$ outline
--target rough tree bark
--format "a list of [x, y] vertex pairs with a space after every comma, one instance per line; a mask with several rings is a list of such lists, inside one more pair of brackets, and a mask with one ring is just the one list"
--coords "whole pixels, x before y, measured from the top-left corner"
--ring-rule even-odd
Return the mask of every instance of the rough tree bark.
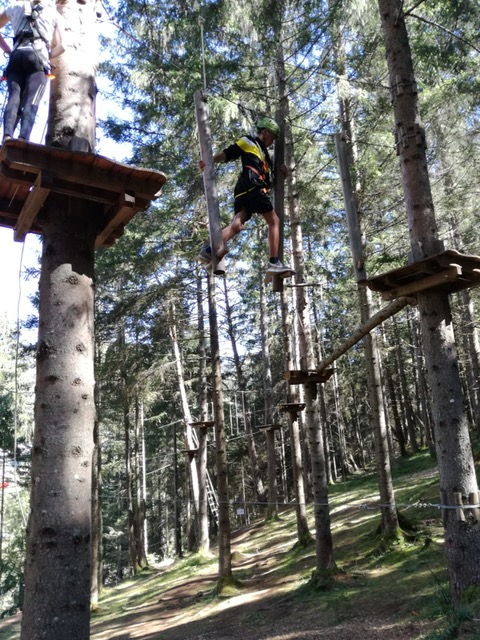
[[[323, 438], [323, 431], [317, 399], [317, 389], [315, 384], [307, 384], [304, 388], [306, 408], [305, 413], [311, 461], [314, 498], [316, 553], [316, 578], [323, 578], [325, 572], [335, 568], [330, 521], [325, 452]], [[287, 135], [286, 156], [289, 168], [288, 180], [289, 196], [288, 200], [291, 232], [291, 238], [294, 267], [296, 271], [295, 285], [305, 284], [305, 269], [303, 251], [302, 231], [295, 174], [292, 170], [295, 162], [293, 144], [290, 128], [286, 121], [285, 126]], [[300, 356], [300, 370], [305, 371], [315, 368], [308, 299], [305, 287], [300, 286], [294, 289]], [[277, 46], [276, 67], [277, 83], [284, 121], [288, 115], [289, 108], [285, 77], [285, 67], [283, 49], [280, 42]]]
[[85, 640], [89, 637], [89, 625], [91, 562], [91, 490], [94, 423], [95, 419], [93, 357], [93, 276], [95, 229], [95, 216], [85, 217], [83, 202], [72, 198], [50, 197], [44, 223], [44, 235], [40, 289], [39, 329], [35, 407], [35, 430], [32, 457], [32, 477], [31, 508], [27, 531], [27, 548], [25, 570], [25, 597], [21, 636], [22, 640], [60, 639]]
[[225, 428], [224, 407], [222, 385], [222, 380], [217, 317], [215, 289], [215, 278], [211, 268], [208, 272], [209, 316], [210, 337], [212, 361], [213, 395], [215, 426], [216, 456], [219, 527], [218, 546], [219, 552], [218, 575], [218, 585], [217, 590], [220, 594], [226, 585], [233, 582], [230, 531], [231, 531], [229, 509], [228, 473]]
[[[95, 416], [94, 401], [93, 292], [96, 221], [102, 210], [99, 205], [66, 196], [50, 195], [42, 211], [43, 247], [40, 286], [39, 327], [34, 443], [32, 455], [32, 476], [31, 509], [27, 531], [27, 546], [25, 570], [25, 598], [21, 634], [21, 640], [85, 640], [89, 639], [91, 562], [91, 496], [93, 437]], [[47, 141], [65, 147], [76, 137], [88, 141], [90, 150], [94, 148], [95, 132], [94, 101], [95, 97], [96, 45], [94, 2], [87, 0], [85, 4], [71, 2], [58, 8], [65, 18], [64, 55], [59, 59], [53, 86]]]
[[[448, 505], [478, 503], [478, 489], [458, 366], [456, 347], [448, 295], [440, 290], [433, 289], [418, 295], [421, 332], [430, 392], [442, 501]], [[425, 132], [419, 116], [417, 90], [402, 1], [398, 0], [378, 0], [385, 44], [395, 118], [397, 150], [399, 154], [413, 258], [417, 260], [438, 253], [443, 246], [439, 243], [426, 159]], [[476, 510], [455, 508], [444, 511], [445, 541], [451, 593], [454, 605], [459, 604], [465, 591], [478, 590], [480, 585], [480, 521], [475, 518]]]
[[[198, 428], [198, 435], [199, 442], [198, 463], [199, 505], [199, 550], [204, 553], [208, 553], [210, 544], [209, 536], [208, 517], [207, 482], [206, 478], [207, 468], [207, 428]], [[205, 327], [203, 311], [203, 294], [202, 279], [200, 275], [197, 275], [196, 287], [197, 299], [197, 311], [198, 319], [197, 323], [199, 339], [198, 347], [199, 365], [199, 395], [200, 421], [207, 421], [208, 417], [208, 398], [207, 385], [206, 362], [207, 357], [205, 339]]]

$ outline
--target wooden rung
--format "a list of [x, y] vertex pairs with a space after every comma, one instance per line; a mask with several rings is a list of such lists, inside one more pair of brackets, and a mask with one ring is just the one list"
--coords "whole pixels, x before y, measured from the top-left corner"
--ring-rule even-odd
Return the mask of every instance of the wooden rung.
[[300, 370], [288, 371], [285, 372], [285, 377], [289, 384], [298, 384], [321, 383], [325, 382], [333, 375], [333, 368], [327, 368], [322, 370], [312, 370], [304, 371]]
[[304, 410], [307, 404], [303, 403], [281, 403], [277, 405], [277, 407], [280, 412], [293, 413], [298, 413]]
[[258, 428], [267, 431], [273, 431], [282, 429], [282, 425], [280, 424], [268, 424], [264, 425], [259, 425]]
[[187, 454], [191, 457], [196, 456], [194, 455], [198, 452], [198, 448], [194, 448], [190, 449], [185, 449], [181, 451], [185, 454]]
[[216, 422], [212, 421], [202, 421], [190, 422], [189, 425], [195, 428], [209, 428], [214, 426]]

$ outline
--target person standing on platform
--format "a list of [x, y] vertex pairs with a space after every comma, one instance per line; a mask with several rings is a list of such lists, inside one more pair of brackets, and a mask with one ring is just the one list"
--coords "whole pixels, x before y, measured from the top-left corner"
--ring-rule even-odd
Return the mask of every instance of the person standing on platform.
[[38, 109], [51, 69], [50, 59], [57, 57], [62, 54], [64, 50], [59, 22], [59, 16], [53, 0], [11, 0], [7, 7], [0, 15], [0, 28], [11, 22], [14, 33], [14, 43], [5, 73], [8, 87], [8, 99], [4, 114], [3, 142], [12, 138], [19, 116], [20, 120], [19, 139], [28, 140], [30, 136]]
[[[222, 151], [213, 156], [214, 163], [223, 163], [241, 159], [242, 169], [234, 190], [234, 216], [232, 222], [222, 230], [222, 241], [226, 243], [244, 229], [245, 223], [256, 213], [260, 214], [268, 225], [268, 233], [269, 261], [266, 272], [268, 276], [277, 274], [283, 277], [291, 277], [295, 273], [293, 269], [283, 264], [279, 258], [280, 220], [274, 209], [268, 191], [271, 186], [270, 172], [272, 165], [268, 150], [280, 133], [280, 127], [271, 117], [260, 117], [256, 124], [257, 133], [255, 137], [248, 135], [244, 136]], [[211, 246], [206, 246], [201, 249], [197, 259], [207, 265], [212, 261]], [[205, 163], [202, 158], [199, 162], [199, 168], [203, 171]]]

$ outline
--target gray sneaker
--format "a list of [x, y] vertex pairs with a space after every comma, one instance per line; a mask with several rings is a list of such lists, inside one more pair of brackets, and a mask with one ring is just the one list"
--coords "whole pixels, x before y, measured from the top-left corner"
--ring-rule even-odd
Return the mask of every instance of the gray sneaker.
[[284, 265], [279, 261], [276, 263], [269, 263], [266, 272], [267, 275], [279, 275], [283, 277], [290, 277], [294, 275], [295, 271], [289, 267]]
[[212, 259], [211, 251], [210, 250], [209, 252], [207, 247], [202, 247], [201, 251], [200, 252], [197, 256], [197, 260], [207, 265], [211, 263]]

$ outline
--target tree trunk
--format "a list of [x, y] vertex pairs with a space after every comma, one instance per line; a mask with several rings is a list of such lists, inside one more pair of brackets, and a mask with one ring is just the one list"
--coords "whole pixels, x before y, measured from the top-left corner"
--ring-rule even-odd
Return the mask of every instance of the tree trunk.
[[[209, 550], [208, 504], [207, 495], [206, 475], [207, 471], [207, 432], [206, 428], [199, 428], [198, 433], [199, 444], [198, 459], [199, 506], [198, 508], [199, 530], [199, 550], [206, 554]], [[208, 418], [208, 404], [206, 362], [205, 327], [203, 311], [203, 295], [202, 278], [197, 275], [197, 305], [199, 344], [198, 348], [199, 364], [199, 396], [200, 420], [205, 422]]]
[[480, 435], [480, 347], [475, 320], [475, 312], [473, 303], [469, 290], [464, 290], [459, 293], [463, 323], [462, 332], [465, 344], [465, 354], [467, 359], [466, 368], [466, 372], [470, 393], [473, 419], [477, 431]]
[[[187, 519], [187, 540], [189, 550], [193, 550], [197, 544], [198, 534], [199, 490], [199, 484], [197, 464], [195, 460], [195, 456], [191, 453], [195, 448], [193, 429], [191, 425], [192, 418], [186, 392], [183, 363], [178, 343], [176, 321], [175, 305], [171, 303], [169, 309], [169, 330], [176, 367], [178, 385], [181, 403], [184, 427], [185, 463], [188, 470], [188, 479], [187, 483], [191, 488], [193, 496], [194, 512], [193, 516], [195, 526], [192, 526], [191, 517]], [[187, 502], [190, 502], [189, 491], [187, 494], [188, 498]]]
[[[133, 482], [132, 457], [130, 414], [127, 379], [126, 366], [124, 361], [122, 361], [121, 368], [121, 372], [123, 399], [123, 418], [125, 453], [125, 475], [127, 499], [127, 519], [128, 535], [129, 555], [132, 571], [135, 575], [142, 568], [137, 565], [137, 538], [135, 534], [135, 512]], [[123, 327], [121, 339], [122, 343], [122, 352], [125, 348], [124, 341]]]
[[102, 483], [101, 464], [101, 448], [99, 434], [99, 421], [96, 419], [94, 431], [94, 453], [92, 463], [92, 573], [91, 596], [91, 605], [93, 610], [97, 607], [103, 584], [103, 545], [102, 538], [103, 524], [101, 504]]
[[93, 438], [95, 416], [94, 399], [93, 288], [94, 245], [96, 232], [95, 215], [85, 215], [84, 202], [73, 198], [51, 196], [45, 216], [41, 273], [35, 409], [35, 430], [32, 454], [32, 472], [31, 509], [27, 531], [27, 545], [25, 569], [25, 597], [21, 636], [22, 640], [53, 639], [86, 640], [89, 636], [90, 588], [91, 580], [91, 497]]
[[401, 346], [401, 337], [395, 317], [393, 317], [392, 321], [394, 332], [396, 348], [395, 349], [397, 360], [397, 369], [400, 380], [400, 389], [404, 412], [404, 417], [406, 421], [410, 445], [413, 453], [418, 453], [419, 450], [415, 430], [415, 423], [411, 399], [408, 387], [407, 378], [405, 373], [404, 358], [403, 352]]
[[[456, 348], [448, 295], [438, 290], [430, 290], [418, 295], [420, 322], [429, 385], [430, 389], [442, 502], [450, 506], [462, 502], [467, 505], [470, 500], [478, 501], [478, 490], [459, 373]], [[419, 117], [417, 94], [411, 54], [401, 0], [378, 0], [385, 43], [395, 117], [397, 148], [399, 152], [407, 214], [413, 257], [417, 260], [437, 253], [441, 247], [438, 239], [426, 159], [424, 130]], [[474, 510], [448, 509], [445, 513], [445, 541], [451, 593], [454, 604], [459, 605], [465, 589], [480, 586], [480, 521], [476, 520]]]
[[62, 41], [66, 51], [55, 60], [54, 79], [52, 83], [48, 129], [46, 139], [48, 145], [71, 149], [77, 151], [95, 151], [95, 121], [96, 77], [98, 49], [95, 5], [92, 0], [85, 0], [81, 3], [61, 0], [56, 6], [64, 19], [62, 23], [63, 31]]
[[[365, 336], [364, 343], [368, 389], [373, 423], [377, 469], [379, 476], [379, 489], [382, 506], [382, 532], [385, 538], [394, 539], [398, 537], [399, 527], [391, 475], [389, 437], [382, 382], [379, 344], [376, 332], [372, 331]], [[355, 212], [349, 216], [350, 224], [350, 235], [360, 236], [360, 242], [352, 247], [356, 273], [359, 266], [363, 268], [365, 237], [361, 212], [357, 206], [360, 184], [350, 179], [348, 154], [342, 153], [342, 142], [337, 139], [340, 165], [345, 202], [354, 204]], [[339, 98], [339, 103], [343, 133], [349, 142], [350, 162], [354, 168], [357, 153], [355, 128], [348, 101]], [[360, 287], [358, 293], [361, 320], [364, 325], [372, 317], [372, 295], [368, 288]], [[339, 57], [341, 65], [344, 58], [343, 51]], [[354, 229], [356, 217], [358, 229]]]
[[[59, 639], [86, 640], [89, 636], [91, 569], [91, 493], [94, 419], [93, 285], [96, 218], [102, 214], [102, 206], [70, 197], [50, 195], [43, 209], [43, 245], [40, 293], [34, 445], [32, 455], [32, 475], [31, 510], [27, 532], [27, 546], [25, 570], [25, 598], [21, 635], [22, 640]], [[88, 139], [90, 148], [94, 148], [95, 132], [94, 103], [95, 99], [96, 45], [95, 13], [93, 2], [87, 0], [86, 4], [72, 3], [58, 7], [64, 18], [64, 54], [59, 58], [52, 93], [47, 141], [66, 147], [73, 136]]]
[[[327, 570], [334, 568], [332, 535], [331, 537], [328, 497], [328, 490], [323, 439], [323, 430], [318, 409], [316, 389], [316, 385], [305, 385], [306, 421], [310, 450], [314, 499], [314, 506], [316, 530], [316, 569], [319, 576]], [[296, 273], [295, 285], [305, 284], [305, 268], [303, 254], [303, 241], [295, 173], [292, 169], [295, 163], [293, 144], [290, 128], [286, 120], [286, 156], [289, 169], [288, 180], [289, 195], [288, 199], [293, 259]], [[297, 331], [299, 340], [300, 370], [305, 371], [314, 368], [313, 342], [311, 336], [311, 328], [308, 302], [305, 288], [300, 286], [294, 289], [297, 324]], [[277, 45], [276, 70], [279, 100], [283, 107], [284, 119], [288, 116], [288, 99], [285, 80], [285, 70], [282, 45]]]
[[135, 512], [135, 529], [137, 540], [137, 565], [143, 569], [148, 566], [148, 562], [145, 545], [145, 501], [142, 494], [143, 480], [143, 472], [142, 449], [144, 422], [143, 402], [138, 396], [138, 391], [135, 400], [135, 432], [134, 453], [135, 503], [136, 507]]
[[218, 329], [215, 290], [215, 281], [213, 271], [209, 269], [208, 273], [209, 311], [209, 318], [212, 364], [215, 428], [216, 454], [217, 480], [219, 527], [219, 535], [218, 544], [219, 552], [218, 591], [221, 593], [225, 585], [232, 581], [232, 568], [230, 530], [229, 499], [228, 494], [228, 475], [224, 410], [221, 368]]
[[[259, 461], [252, 429], [251, 414], [245, 410], [245, 402], [242, 405], [246, 440], [250, 459], [254, 491], [254, 498], [255, 502], [265, 502], [265, 490], [260, 471]], [[232, 312], [229, 299], [227, 285], [227, 281], [225, 278], [224, 283], [225, 309], [228, 330], [234, 361], [237, 378], [237, 388], [243, 395], [247, 392], [247, 387], [238, 351], [233, 323]], [[264, 368], [269, 362], [264, 359]]]
[[[263, 281], [263, 275], [259, 267], [258, 273], [260, 297], [260, 325], [262, 341], [263, 382], [265, 414], [265, 424], [273, 424], [274, 405], [272, 376], [270, 354], [267, 309], [265, 297], [265, 285]], [[268, 503], [266, 517], [266, 521], [278, 518], [278, 497], [276, 473], [275, 438], [275, 433], [273, 429], [266, 429], [265, 434], [266, 438], [267, 452], [268, 494]]]

